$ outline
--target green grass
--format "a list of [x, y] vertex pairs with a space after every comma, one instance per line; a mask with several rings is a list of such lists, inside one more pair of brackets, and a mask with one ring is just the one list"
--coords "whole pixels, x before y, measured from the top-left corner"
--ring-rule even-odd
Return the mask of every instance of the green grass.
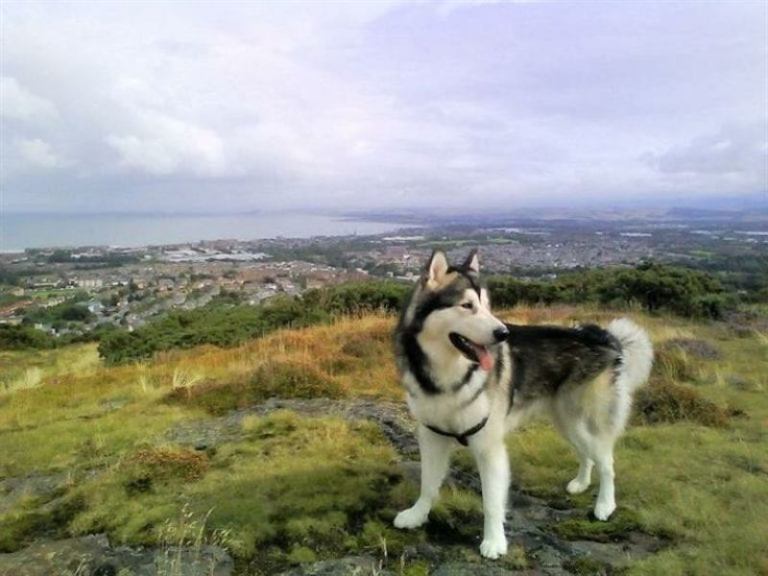
[[570, 540], [591, 540], [600, 542], [619, 541], [626, 540], [630, 532], [643, 529], [634, 513], [626, 509], [621, 509], [612, 516], [609, 522], [597, 522], [589, 518], [571, 518], [553, 525], [552, 530], [561, 537]]
[[65, 471], [78, 471], [104, 466], [140, 442], [158, 436], [176, 422], [189, 417], [187, 413], [173, 407], [153, 406], [149, 408], [132, 406], [125, 409], [88, 420], [79, 418], [65, 419], [26, 429], [2, 432], [3, 458], [0, 464], [0, 476], [20, 476], [31, 472], [48, 474]]
[[0, 552], [13, 552], [30, 543], [34, 538], [42, 536], [49, 538], [66, 538], [68, 525], [78, 511], [82, 509], [83, 503], [81, 498], [71, 496], [66, 498], [51, 502], [46, 499], [32, 499], [24, 501], [18, 508], [3, 518], [3, 529], [0, 533]]
[[[401, 399], [390, 348], [391, 317], [370, 314], [303, 330], [284, 330], [231, 349], [208, 347], [167, 353], [142, 364], [108, 367], [99, 364], [93, 345], [69, 346], [53, 350], [1, 354], [0, 382], [15, 382], [29, 370], [39, 370], [32, 385], [9, 386], [0, 396], [0, 478], [63, 472], [69, 480], [51, 495], [20, 498], [0, 519], [0, 550], [15, 550], [36, 537], [106, 532], [117, 543], [159, 545], [197, 540], [222, 544], [237, 557], [238, 570], [266, 574], [318, 559], [365, 553], [388, 559], [397, 574], [427, 575], [430, 564], [419, 557], [398, 563], [406, 546], [428, 541], [459, 561], [479, 562], [476, 546], [482, 527], [480, 497], [464, 490], [446, 489], [425, 530], [405, 534], [390, 525], [396, 511], [412, 503], [419, 486], [402, 478], [398, 456], [374, 424], [350, 422], [331, 417], [304, 418], [288, 411], [244, 419], [239, 435], [201, 451], [168, 442], [167, 431], [180, 424], [211, 419], [272, 396]], [[718, 348], [719, 358], [706, 360], [673, 347], [657, 346], [662, 350], [649, 387], [637, 401], [643, 410], [616, 449], [618, 512], [607, 524], [587, 519], [597, 488], [578, 496], [567, 496], [563, 489], [578, 467], [571, 450], [549, 425], [535, 423], [508, 439], [515, 482], [525, 491], [584, 513], [550, 526], [553, 533], [569, 539], [619, 540], [635, 529], [663, 538], [666, 548], [628, 568], [628, 574], [747, 575], [768, 570], [765, 536], [768, 532], [768, 336], [753, 329], [636, 314], [658, 345], [673, 339], [701, 339]], [[564, 307], [513, 309], [503, 317], [518, 322], [606, 321], [611, 316], [597, 309]], [[531, 566], [523, 549], [513, 549], [502, 566], [518, 569]], [[587, 575], [604, 567], [576, 560], [570, 570]], [[466, 453], [460, 454], [456, 464], [475, 470]]]
[[70, 530], [74, 533], [105, 531], [117, 542], [129, 544], [150, 544], [156, 542], [164, 526], [176, 516], [181, 505], [197, 516], [207, 515], [207, 529], [240, 558], [259, 558], [265, 573], [277, 566], [308, 560], [312, 551], [313, 557], [333, 557], [361, 547], [377, 545], [371, 533], [379, 524], [378, 515], [388, 502], [392, 487], [399, 480], [393, 452], [375, 425], [367, 423], [353, 424], [331, 418], [303, 419], [290, 412], [278, 412], [264, 418], [250, 418], [244, 422], [245, 439], [222, 446], [211, 456], [175, 447], [166, 447], [161, 450], [141, 450], [120, 461], [106, 475], [80, 486], [76, 491], [84, 500], [86, 508], [71, 521]]

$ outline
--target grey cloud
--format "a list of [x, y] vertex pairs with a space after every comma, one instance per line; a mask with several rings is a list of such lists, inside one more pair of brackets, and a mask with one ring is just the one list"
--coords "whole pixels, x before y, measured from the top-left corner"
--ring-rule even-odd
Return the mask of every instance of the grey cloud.
[[30, 169], [40, 169], [45, 170], [64, 167], [67, 163], [51, 148], [50, 144], [38, 138], [32, 139], [24, 139], [17, 142], [18, 151], [20, 156], [27, 164]]
[[768, 168], [768, 133], [759, 126], [742, 126], [727, 126], [715, 133], [697, 137], [686, 144], [674, 147], [658, 155], [651, 155], [648, 159], [659, 171], [670, 174], [683, 173], [708, 175], [719, 174], [728, 174], [765, 175]]
[[56, 108], [52, 102], [33, 93], [23, 86], [13, 77], [1, 76], [0, 81], [0, 117], [27, 122], [36, 123], [54, 118], [57, 114]]
[[553, 202], [569, 202], [573, 197], [600, 199], [723, 191], [736, 194], [768, 189], [759, 135], [766, 130], [764, 38], [768, 32], [757, 3], [709, 3], [691, 9], [688, 2], [448, 2], [440, 3], [304, 2], [287, 9], [279, 2], [225, 3], [190, 2], [7, 3], [2, 6], [3, 185], [8, 209], [243, 209], [305, 206], [333, 208]]

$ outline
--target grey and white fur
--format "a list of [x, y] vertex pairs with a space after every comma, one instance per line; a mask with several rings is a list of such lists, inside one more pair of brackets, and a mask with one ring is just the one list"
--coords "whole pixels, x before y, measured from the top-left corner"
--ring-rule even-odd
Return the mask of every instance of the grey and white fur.
[[451, 452], [462, 444], [469, 447], [478, 465], [482, 488], [485, 533], [479, 550], [484, 557], [495, 559], [507, 552], [504, 524], [511, 471], [503, 437], [536, 414], [548, 414], [561, 434], [574, 448], [580, 460], [579, 470], [565, 489], [572, 494], [584, 492], [590, 485], [593, 467], [597, 469], [600, 487], [593, 513], [598, 520], [607, 520], [615, 509], [613, 449], [629, 418], [633, 392], [647, 381], [653, 361], [652, 346], [646, 332], [628, 318], [615, 319], [605, 329], [591, 324], [572, 329], [552, 326], [521, 326], [504, 323], [492, 314], [488, 294], [479, 281], [479, 258], [474, 250], [460, 267], [450, 266], [443, 251], [434, 252], [403, 311], [395, 333], [396, 358], [410, 410], [417, 421], [421, 461], [421, 493], [414, 505], [398, 514], [393, 522], [397, 528], [415, 528], [425, 523], [448, 470]]

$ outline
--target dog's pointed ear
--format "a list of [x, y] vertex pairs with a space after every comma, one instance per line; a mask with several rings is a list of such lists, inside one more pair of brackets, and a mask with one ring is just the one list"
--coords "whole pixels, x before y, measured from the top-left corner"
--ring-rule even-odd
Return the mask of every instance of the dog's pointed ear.
[[474, 275], [479, 275], [480, 270], [480, 266], [478, 254], [478, 250], [476, 248], [471, 250], [467, 258], [461, 267], [468, 273]]
[[432, 253], [425, 270], [424, 279], [427, 284], [431, 284], [439, 282], [444, 277], [447, 272], [449, 267], [447, 259], [443, 251], [436, 250]]

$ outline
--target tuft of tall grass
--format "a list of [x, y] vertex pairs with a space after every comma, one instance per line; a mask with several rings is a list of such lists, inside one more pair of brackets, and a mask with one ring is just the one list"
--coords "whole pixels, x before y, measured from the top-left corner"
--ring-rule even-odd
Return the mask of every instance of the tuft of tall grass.
[[701, 361], [693, 358], [684, 350], [676, 347], [668, 348], [657, 348], [655, 354], [653, 371], [652, 376], [653, 380], [673, 383], [684, 382], [695, 382], [702, 377], [703, 370]]
[[208, 531], [207, 522], [213, 509], [209, 509], [205, 514], [199, 515], [192, 511], [188, 504], [184, 504], [176, 518], [166, 520], [159, 532], [159, 540], [162, 552], [155, 565], [157, 576], [184, 576], [188, 574], [214, 576], [218, 559], [211, 553], [205, 554], [204, 548], [209, 545], [219, 545], [226, 540], [228, 535], [227, 531]]
[[711, 401], [705, 398], [695, 389], [687, 385], [682, 385], [667, 381], [655, 381], [638, 392], [635, 399], [635, 412], [639, 421], [646, 424], [672, 423], [682, 421], [690, 421], [706, 426], [723, 427], [729, 424], [729, 415], [727, 411]]
[[23, 373], [17, 379], [7, 382], [2, 382], [2, 386], [0, 389], [0, 393], [7, 394], [22, 390], [27, 390], [35, 388], [41, 385], [43, 380], [43, 370], [38, 367], [30, 367], [25, 369]]
[[194, 372], [190, 372], [179, 367], [176, 367], [173, 372], [172, 377], [172, 391], [184, 390], [188, 397], [191, 395], [193, 388], [203, 381], [203, 377], [200, 373]]

